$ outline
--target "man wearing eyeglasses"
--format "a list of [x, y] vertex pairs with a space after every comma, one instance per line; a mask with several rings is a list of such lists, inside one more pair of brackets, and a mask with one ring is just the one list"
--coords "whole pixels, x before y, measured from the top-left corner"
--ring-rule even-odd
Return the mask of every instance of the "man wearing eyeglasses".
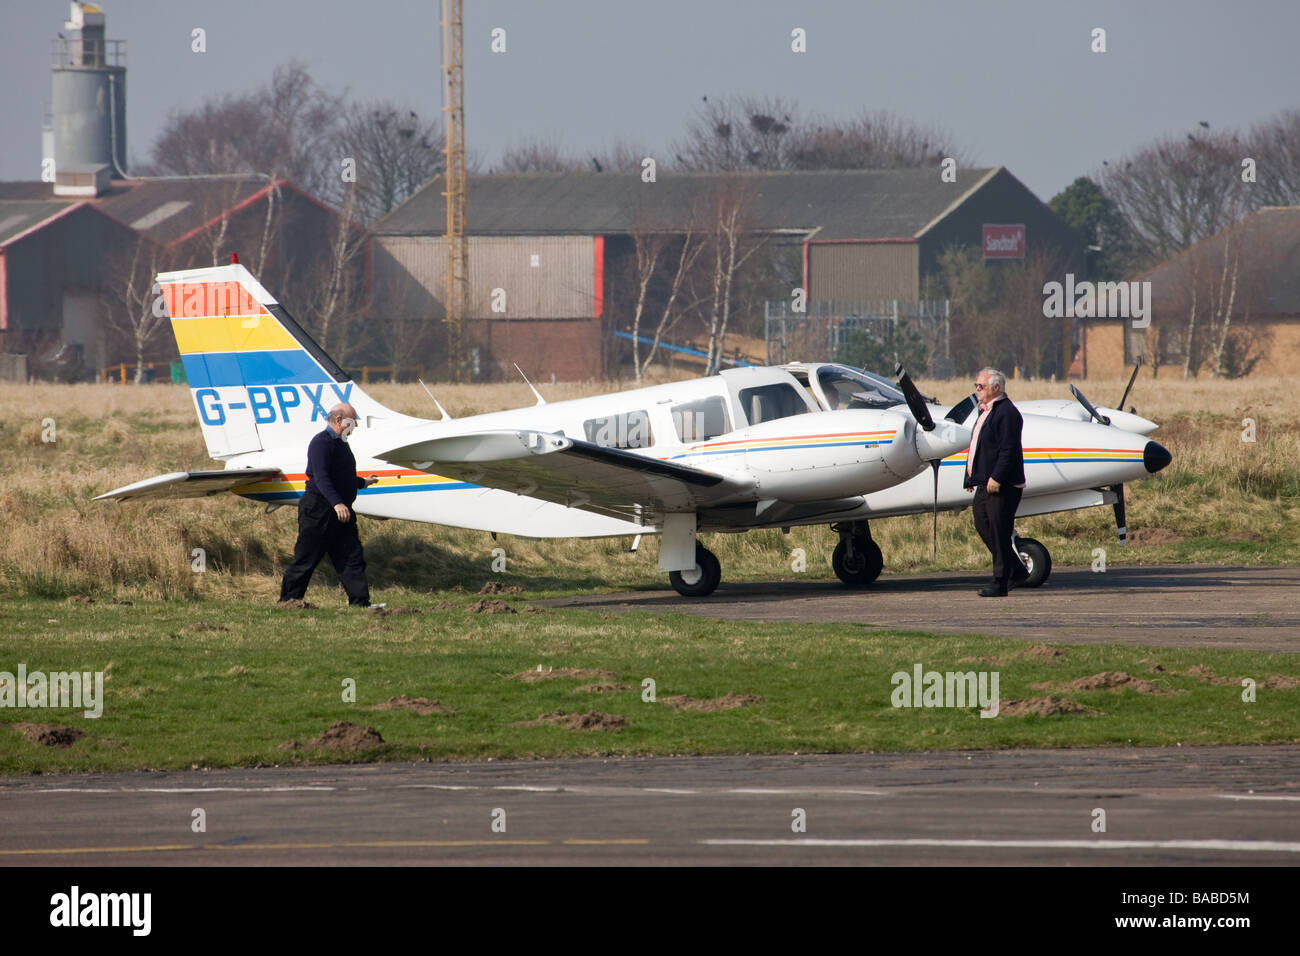
[[993, 583], [977, 591], [983, 597], [1002, 597], [1029, 576], [1013, 549], [1012, 536], [1015, 516], [1025, 485], [1022, 439], [1023, 417], [1005, 395], [1005, 376], [994, 368], [984, 368], [978, 375], [975, 384], [980, 413], [973, 430], [968, 456], [964, 487], [974, 492], [973, 510], [975, 527], [991, 554], [993, 562]]
[[377, 477], [362, 478], [357, 475], [355, 458], [346, 441], [356, 426], [357, 412], [350, 404], [340, 403], [329, 410], [327, 428], [312, 438], [308, 448], [305, 491], [299, 502], [298, 523], [299, 531], [292, 561], [283, 577], [280, 601], [302, 600], [314, 570], [324, 556], [328, 554], [352, 605], [367, 607], [371, 603], [365, 572], [365, 563], [354, 514], [351, 509], [359, 490], [377, 481]]

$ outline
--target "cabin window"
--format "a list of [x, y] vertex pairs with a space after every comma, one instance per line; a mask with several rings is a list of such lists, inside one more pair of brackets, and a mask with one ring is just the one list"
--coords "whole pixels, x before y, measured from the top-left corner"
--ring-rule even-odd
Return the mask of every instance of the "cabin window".
[[680, 441], [684, 443], [704, 441], [731, 431], [725, 400], [719, 396], [673, 406], [671, 415]]
[[778, 383], [769, 385], [741, 389], [739, 393], [741, 405], [747, 415], [751, 425], [807, 413], [808, 407], [794, 386], [787, 383]]
[[649, 448], [653, 443], [648, 413], [643, 409], [589, 420], [584, 423], [584, 429], [587, 440], [603, 447], [623, 449]]

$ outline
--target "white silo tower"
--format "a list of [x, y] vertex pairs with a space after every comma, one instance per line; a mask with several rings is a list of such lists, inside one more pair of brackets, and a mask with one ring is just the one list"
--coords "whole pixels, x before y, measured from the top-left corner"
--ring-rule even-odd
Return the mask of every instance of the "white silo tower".
[[95, 180], [94, 172], [116, 178], [126, 178], [125, 41], [105, 39], [105, 14], [97, 4], [73, 0], [70, 14], [58, 39], [53, 41], [52, 74], [52, 113], [44, 150], [51, 148], [57, 174], [56, 194], [62, 185], [80, 185], [83, 189]]

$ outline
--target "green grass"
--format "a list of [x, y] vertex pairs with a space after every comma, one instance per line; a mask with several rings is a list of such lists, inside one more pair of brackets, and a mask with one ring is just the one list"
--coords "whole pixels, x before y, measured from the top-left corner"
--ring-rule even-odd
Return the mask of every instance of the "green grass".
[[[106, 671], [104, 715], [96, 721], [70, 710], [0, 709], [0, 720], [72, 725], [88, 734], [67, 749], [46, 748], [0, 726], [0, 773], [161, 769], [350, 761], [629, 754], [738, 753], [1295, 742], [1300, 739], [1299, 691], [1258, 688], [1258, 701], [1243, 704], [1239, 684], [1214, 685], [1180, 673], [1195, 663], [1227, 676], [1298, 675], [1300, 667], [1293, 656], [1242, 652], [1090, 646], [1066, 647], [1055, 661], [1025, 654], [1025, 643], [1002, 639], [875, 631], [859, 626], [714, 621], [687, 615], [547, 610], [540, 614], [472, 614], [464, 609], [474, 598], [447, 594], [458, 606], [439, 610], [429, 596], [394, 590], [378, 598], [422, 607], [422, 614], [379, 617], [333, 606], [303, 611], [277, 609], [261, 599], [81, 604], [26, 598], [0, 604], [0, 670]], [[894, 709], [890, 675], [918, 663], [928, 670], [998, 670], [1002, 700], [1044, 695], [1028, 685], [1119, 669], [1184, 694], [1146, 695], [1131, 691], [1059, 692], [1106, 715], [980, 719], [977, 709]], [[383, 750], [352, 753], [277, 749], [287, 739], [305, 743], [339, 719], [374, 726], [387, 742]], [[760, 705], [711, 713], [682, 711], [641, 700], [643, 679], [654, 679], [658, 696], [718, 697], [732, 692], [761, 695]], [[514, 675], [544, 667], [612, 670], [631, 689], [614, 693], [576, 692], [580, 679], [523, 682]], [[550, 711], [622, 714], [629, 726], [613, 732], [511, 726]], [[453, 717], [365, 709], [398, 694], [434, 698], [457, 709]], [[342, 700], [346, 678], [356, 681], [356, 704]], [[1167, 671], [1153, 675], [1144, 659], [1159, 661]], [[334, 595], [317, 590], [308, 596], [333, 602]], [[508, 598], [522, 612], [527, 600]]]

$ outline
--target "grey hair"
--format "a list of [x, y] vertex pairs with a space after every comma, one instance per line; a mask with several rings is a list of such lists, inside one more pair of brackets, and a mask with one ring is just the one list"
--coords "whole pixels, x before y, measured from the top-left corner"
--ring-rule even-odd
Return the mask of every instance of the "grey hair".
[[1005, 393], [1005, 388], [1006, 380], [1005, 376], [1000, 370], [990, 367], [986, 367], [979, 373], [987, 375], [988, 379], [990, 385], [996, 385], [999, 393]]

